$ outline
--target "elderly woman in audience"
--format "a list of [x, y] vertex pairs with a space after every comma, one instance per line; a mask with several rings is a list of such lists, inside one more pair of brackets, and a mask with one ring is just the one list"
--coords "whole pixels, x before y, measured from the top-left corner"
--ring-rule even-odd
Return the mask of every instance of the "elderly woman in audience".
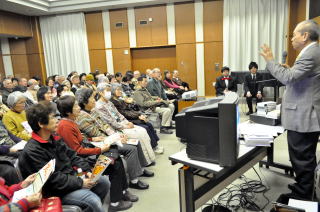
[[104, 139], [109, 136], [117, 139], [121, 139], [123, 146], [118, 148], [120, 154], [124, 155], [124, 157], [127, 163], [127, 170], [129, 177], [130, 183], [130, 187], [138, 189], [148, 189], [148, 184], [138, 180], [137, 176], [152, 177], [154, 174], [150, 171], [141, 167], [146, 166], [147, 162], [143, 154], [140, 142], [137, 146], [126, 144], [127, 140], [127, 136], [115, 130], [109, 125], [101, 121], [101, 119], [95, 119], [90, 113], [94, 108], [96, 102], [94, 98], [95, 94], [91, 89], [83, 88], [78, 90], [76, 94], [76, 98], [82, 110], [76, 120], [80, 130], [86, 136], [90, 138], [95, 137], [101, 137]]
[[91, 89], [95, 91], [96, 91], [97, 88], [96, 88], [94, 76], [91, 74], [87, 74], [89, 75], [86, 75], [84, 87], [90, 88]]
[[177, 85], [176, 83], [172, 81], [172, 79], [171, 72], [167, 70], [165, 70], [164, 73], [164, 79], [163, 81], [165, 85], [169, 88], [173, 89], [176, 92], [181, 95], [185, 90], [186, 89], [182, 86]]
[[54, 82], [54, 78], [52, 75], [50, 78], [49, 76], [46, 80], [46, 87], [47, 85], [50, 89], [52, 93], [52, 95], [54, 98], [57, 94], [56, 88], [54, 86], [55, 80]]
[[134, 104], [134, 103], [129, 104], [125, 102], [122, 98], [122, 90], [121, 86], [116, 84], [112, 84], [111, 92], [112, 96], [111, 101], [117, 109], [125, 118], [133, 123], [146, 129], [151, 140], [151, 145], [154, 150], [156, 154], [162, 154], [164, 150], [163, 149], [163, 148], [158, 145], [159, 138], [156, 133], [151, 123], [149, 123], [146, 116], [140, 111], [139, 106]]
[[[3, 124], [1, 120], [0, 121], [0, 177], [3, 177], [9, 185], [13, 184], [18, 183], [18, 176], [15, 168], [14, 167], [15, 162], [19, 155], [18, 149], [14, 148], [13, 146], [17, 143], [21, 141], [22, 139], [15, 136], [9, 132], [7, 130]], [[2, 115], [3, 113], [0, 109], [0, 114], [2, 120]]]
[[39, 103], [41, 101], [50, 102], [51, 106], [55, 109], [56, 113], [55, 113], [58, 118], [60, 115], [59, 111], [58, 111], [56, 103], [53, 101], [53, 97], [52, 92], [50, 88], [51, 87], [45, 86], [41, 87], [37, 92], [37, 98]]
[[96, 104], [95, 109], [92, 111], [94, 116], [100, 116], [103, 121], [111, 125], [115, 129], [123, 132], [130, 138], [134, 138], [140, 140], [144, 155], [149, 166], [155, 162], [155, 155], [150, 142], [150, 138], [148, 134], [144, 128], [135, 125], [127, 120], [123, 115], [119, 113], [115, 106], [109, 101], [111, 98], [111, 85], [103, 83], [99, 84], [97, 89], [99, 93], [100, 97]]
[[59, 85], [57, 88], [57, 97], [56, 99], [60, 98], [62, 96], [69, 95], [74, 96], [74, 94], [69, 88], [67, 85]]
[[[52, 159], [55, 159], [55, 167], [54, 171], [42, 188], [42, 193], [44, 197], [56, 196], [61, 198], [63, 204], [75, 205], [81, 207], [83, 211], [98, 212], [104, 212], [103, 203], [105, 197], [109, 191], [110, 183], [107, 177], [103, 175], [95, 182], [91, 177], [91, 170], [92, 168], [86, 160], [78, 156], [76, 152], [70, 148], [68, 148], [63, 140], [59, 137], [54, 135], [56, 131], [58, 122], [55, 116], [55, 109], [47, 102], [41, 102], [30, 107], [27, 111], [27, 116], [28, 122], [32, 129], [33, 130], [32, 137], [22, 152], [19, 157], [19, 166], [21, 173], [24, 178], [33, 173], [37, 172]], [[83, 178], [77, 175], [83, 175]], [[79, 172], [81, 168], [83, 172]]]
[[[83, 137], [78, 126], [76, 122], [77, 117], [80, 115], [80, 108], [74, 97], [66, 95], [60, 98], [57, 102], [58, 108], [63, 119], [58, 124], [57, 132], [63, 139], [70, 148], [74, 150], [80, 155], [87, 158], [90, 156], [96, 156], [101, 154], [105, 155], [109, 157], [114, 161], [114, 165], [110, 165], [104, 174], [109, 174], [111, 183], [110, 194], [111, 204], [109, 209], [117, 211], [121, 210], [125, 210], [133, 206], [132, 205], [131, 201], [134, 202], [138, 200], [138, 198], [130, 193], [127, 189], [128, 187], [125, 170], [121, 159], [116, 146], [108, 144], [104, 144], [103, 142], [105, 138], [103, 137], [91, 137], [90, 139], [95, 142], [102, 142], [101, 147], [96, 147], [89, 143], [88, 140]], [[95, 159], [92, 165], [96, 163]]]
[[19, 92], [20, 91], [15, 91], [9, 95], [7, 100], [7, 104], [10, 109], [7, 113], [4, 114], [3, 118], [3, 122], [8, 131], [14, 135], [24, 140], [28, 141], [31, 137], [31, 132], [29, 131], [26, 117], [25, 108], [26, 99], [23, 93]]

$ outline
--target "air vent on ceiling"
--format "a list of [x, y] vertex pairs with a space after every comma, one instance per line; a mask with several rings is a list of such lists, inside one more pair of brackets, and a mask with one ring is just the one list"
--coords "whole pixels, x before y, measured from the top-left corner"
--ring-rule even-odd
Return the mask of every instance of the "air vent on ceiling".
[[116, 28], [122, 28], [124, 24], [122, 23], [124, 22], [117, 22], [115, 25]]
[[139, 21], [140, 25], [144, 25], [148, 24], [147, 20], [141, 20]]

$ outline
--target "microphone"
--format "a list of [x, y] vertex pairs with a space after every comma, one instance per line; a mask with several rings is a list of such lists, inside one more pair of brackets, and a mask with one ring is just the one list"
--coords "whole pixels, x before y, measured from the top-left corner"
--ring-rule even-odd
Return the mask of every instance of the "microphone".
[[287, 54], [287, 51], [283, 51], [282, 56], [282, 62], [281, 60], [282, 64], [284, 64], [286, 63]]

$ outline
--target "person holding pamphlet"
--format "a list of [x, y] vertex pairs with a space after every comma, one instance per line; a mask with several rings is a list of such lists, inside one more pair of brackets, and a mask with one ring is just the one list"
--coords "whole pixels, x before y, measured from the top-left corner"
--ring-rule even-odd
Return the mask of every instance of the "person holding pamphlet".
[[[57, 132], [63, 139], [70, 148], [74, 150], [80, 155], [88, 159], [90, 158], [88, 157], [102, 154], [110, 158], [113, 162], [111, 166], [103, 173], [109, 175], [110, 183], [111, 181], [110, 196], [111, 203], [109, 208], [114, 211], [124, 210], [128, 209], [132, 207], [132, 202], [136, 202], [139, 198], [127, 191], [128, 185], [125, 170], [119, 153], [115, 145], [104, 144], [100, 147], [96, 147], [91, 144], [83, 137], [77, 124], [76, 119], [79, 115], [81, 110], [79, 105], [74, 96], [67, 95], [60, 97], [57, 101], [58, 109], [61, 115], [62, 119], [59, 123], [58, 127]], [[92, 139], [100, 139], [95, 137]]]
[[32, 208], [39, 206], [42, 198], [41, 192], [38, 192], [34, 194], [27, 196], [25, 196], [18, 201], [16, 202], [12, 202], [11, 200], [13, 196], [14, 192], [18, 191], [27, 187], [34, 182], [36, 175], [37, 174], [33, 174], [29, 176], [25, 179], [25, 180], [17, 184], [16, 184], [9, 186], [5, 185], [5, 180], [2, 178], [0, 178], [0, 211], [13, 212], [24, 212], [28, 211]]
[[[19, 161], [18, 165], [22, 175], [24, 178], [33, 173], [37, 172], [47, 164], [50, 160], [55, 159], [55, 169], [42, 188], [42, 193], [45, 198], [47, 197], [56, 196], [61, 198], [62, 204], [75, 205], [81, 207], [83, 211], [98, 212], [104, 212], [103, 203], [110, 187], [110, 182], [106, 176], [101, 176], [96, 183], [91, 177], [91, 167], [87, 161], [83, 158], [78, 156], [76, 152], [68, 147], [60, 137], [54, 135], [57, 128], [57, 120], [55, 116], [55, 111], [49, 103], [44, 102], [42, 103], [36, 104], [27, 109], [26, 115], [29, 124], [33, 130], [32, 137], [28, 142], [19, 157]], [[85, 174], [84, 178], [77, 176], [77, 168], [81, 168]]]
[[31, 133], [29, 128], [27, 128], [27, 122], [25, 110], [26, 99], [24, 95], [24, 94], [19, 91], [15, 91], [9, 95], [7, 100], [7, 104], [10, 109], [8, 112], [4, 114], [3, 119], [3, 123], [8, 131], [14, 135], [22, 139], [23, 140], [28, 141], [31, 137]]

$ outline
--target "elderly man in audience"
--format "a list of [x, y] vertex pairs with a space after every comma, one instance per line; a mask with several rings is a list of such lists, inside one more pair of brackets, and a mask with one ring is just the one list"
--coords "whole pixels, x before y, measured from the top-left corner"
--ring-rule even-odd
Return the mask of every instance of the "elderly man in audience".
[[150, 165], [155, 162], [155, 155], [150, 142], [150, 138], [147, 132], [144, 128], [137, 126], [127, 120], [123, 115], [119, 113], [115, 106], [110, 102], [111, 96], [111, 86], [108, 84], [101, 83], [103, 84], [99, 84], [97, 89], [99, 93], [100, 97], [96, 104], [95, 108], [92, 113], [98, 113], [102, 120], [107, 123], [111, 125], [116, 130], [122, 131], [130, 138], [134, 138], [140, 140], [144, 155], [147, 161], [147, 164]]
[[139, 77], [138, 80], [138, 84], [137, 89], [134, 94], [133, 98], [138, 105], [144, 110], [150, 109], [156, 112], [161, 114], [162, 118], [161, 124], [160, 133], [168, 134], [172, 134], [172, 131], [170, 130], [174, 108], [173, 104], [169, 101], [164, 100], [158, 97], [152, 96], [146, 88], [148, 83], [147, 78], [145, 77]]
[[189, 85], [187, 82], [182, 81], [180, 77], [179, 76], [179, 72], [178, 70], [174, 70], [173, 72], [172, 81], [178, 85], [181, 86], [183, 86], [186, 91], [190, 90]]
[[[102, 154], [110, 158], [112, 158], [113, 162], [104, 173], [109, 175], [110, 183], [111, 181], [110, 196], [111, 201], [110, 210], [116, 211], [125, 210], [132, 207], [132, 202], [129, 200], [137, 201], [137, 197], [133, 195], [127, 191], [128, 186], [125, 172], [124, 167], [116, 146], [108, 144], [103, 144], [102, 143], [100, 147], [96, 147], [88, 142], [88, 140], [83, 137], [77, 124], [76, 121], [80, 113], [80, 107], [73, 96], [66, 95], [62, 97], [57, 101], [57, 105], [61, 115], [63, 117], [58, 125], [57, 132], [71, 149], [75, 150], [78, 154], [90, 160], [91, 159], [93, 163], [92, 166], [96, 163], [96, 157], [93, 159], [89, 158], [89, 156], [95, 156]], [[90, 139], [93, 141], [104, 141], [104, 137], [91, 137]]]
[[[53, 135], [56, 131], [58, 122], [55, 116], [55, 111], [46, 101], [32, 106], [27, 111], [27, 119], [33, 131], [32, 138], [27, 144], [19, 157], [19, 166], [22, 176], [25, 177], [38, 171], [51, 160], [55, 158], [55, 169], [43, 187], [42, 192], [44, 197], [56, 196], [61, 198], [63, 204], [76, 205], [80, 207], [85, 211], [98, 212], [104, 212], [103, 204], [104, 199], [108, 192], [110, 187], [110, 183], [107, 177], [103, 175], [95, 183], [91, 177], [91, 166], [85, 159], [78, 156], [76, 152], [68, 147], [62, 139]], [[84, 178], [78, 176], [77, 170], [81, 170], [85, 173]]]
[[31, 131], [28, 126], [26, 116], [25, 109], [26, 99], [23, 93], [19, 92], [20, 91], [15, 91], [9, 95], [7, 100], [7, 104], [10, 109], [3, 117], [3, 122], [8, 131], [14, 135], [24, 140], [28, 141], [31, 137]]
[[18, 84], [19, 85], [15, 86], [14, 91], [17, 91], [26, 92], [27, 88], [27, 79], [25, 78], [19, 78], [18, 80]]
[[112, 96], [111, 100], [110, 100], [121, 114], [128, 120], [129, 120], [136, 125], [140, 126], [146, 129], [151, 140], [151, 145], [154, 150], [156, 154], [162, 154], [164, 150], [163, 149], [163, 148], [158, 145], [159, 138], [156, 133], [156, 132], [153, 127], [152, 124], [147, 121], [147, 116], [143, 115], [139, 108], [139, 106], [134, 104], [133, 102], [129, 104], [122, 99], [122, 89], [119, 85], [115, 84], [112, 85], [112, 91], [111, 89]]
[[2, 102], [7, 105], [7, 99], [9, 95], [9, 94], [13, 92], [13, 84], [11, 80], [12, 79], [7, 78], [3, 80], [3, 88], [1, 88], [0, 93], [1, 91], [2, 98]]
[[131, 80], [135, 87], [137, 85], [138, 81], [138, 79], [141, 75], [139, 70], [135, 70], [137, 71], [134, 71], [132, 80]]
[[91, 114], [91, 112], [94, 108], [96, 102], [94, 98], [95, 94], [91, 89], [85, 88], [79, 89], [76, 94], [76, 97], [80, 107], [81, 107], [81, 111], [79, 115], [76, 120], [80, 130], [83, 134], [89, 138], [96, 137], [100, 137], [102, 142], [107, 137], [114, 139], [121, 140], [123, 146], [118, 146], [119, 153], [123, 155], [127, 163], [127, 170], [129, 177], [131, 187], [138, 189], [148, 189], [149, 185], [137, 179], [140, 176], [149, 177], [153, 176], [153, 173], [147, 170], [142, 168], [148, 164], [143, 154], [140, 142], [137, 146], [126, 144], [127, 140], [127, 136], [122, 133], [115, 130], [109, 125], [101, 120], [99, 117], [94, 118]]

